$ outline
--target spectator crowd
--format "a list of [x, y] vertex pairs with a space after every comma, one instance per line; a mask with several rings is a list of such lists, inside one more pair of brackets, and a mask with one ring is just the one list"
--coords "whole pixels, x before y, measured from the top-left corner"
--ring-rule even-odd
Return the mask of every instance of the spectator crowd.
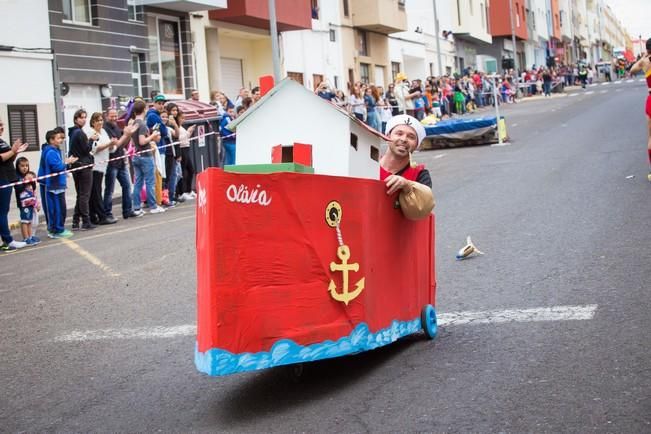
[[[184, 127], [185, 115], [174, 102], [167, 101], [164, 95], [153, 92], [151, 108], [141, 97], [132, 100], [123, 114], [112, 108], [103, 113], [88, 113], [82, 109], [75, 111], [73, 118], [74, 124], [67, 132], [69, 156], [63, 157], [62, 146], [67, 137], [64, 129], [58, 126], [46, 133], [37, 173], [30, 168], [28, 159], [17, 156], [28, 147], [18, 139], [11, 145], [0, 139], [0, 250], [11, 251], [39, 243], [40, 239], [35, 235], [40, 208], [46, 216], [47, 234], [49, 238], [68, 238], [76, 231], [92, 230], [98, 225], [110, 225], [118, 222], [113, 213], [113, 197], [116, 181], [121, 185], [122, 219], [143, 217], [145, 207], [152, 214], [162, 213], [182, 202], [197, 198], [193, 190], [195, 171], [190, 154], [190, 143], [195, 126]], [[348, 84], [347, 93], [333, 88], [325, 81], [317, 84], [315, 94], [341, 108], [376, 130], [384, 132], [387, 121], [396, 114], [406, 113], [415, 117], [425, 124], [434, 124], [440, 120], [473, 112], [482, 107], [517, 102], [518, 88], [524, 96], [539, 95], [550, 96], [555, 87], [562, 91], [564, 86], [591, 84], [597, 76], [612, 81], [612, 72], [620, 79], [627, 74], [629, 64], [619, 62], [594, 65], [582, 64], [532, 68], [517, 74], [511, 69], [500, 75], [491, 75], [468, 68], [461, 74], [410, 80], [404, 73], [396, 74], [395, 80], [386, 86], [357, 82]], [[209, 104], [213, 105], [221, 117], [220, 132], [223, 154], [222, 164], [235, 164], [235, 136], [226, 126], [261, 98], [259, 86], [250, 90], [241, 87], [234, 101], [221, 91], [211, 91]], [[12, 190], [19, 210], [22, 241], [14, 240], [9, 229], [8, 218]], [[71, 230], [64, 228], [67, 216], [66, 191], [70, 170], [76, 193]], [[191, 100], [199, 101], [199, 91], [191, 92]], [[4, 131], [4, 123], [0, 118], [0, 136]]]

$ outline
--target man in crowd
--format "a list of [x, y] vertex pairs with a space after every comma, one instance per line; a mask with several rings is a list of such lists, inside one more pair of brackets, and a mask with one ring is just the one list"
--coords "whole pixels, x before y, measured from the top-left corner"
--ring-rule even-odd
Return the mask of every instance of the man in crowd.
[[[160, 116], [165, 110], [166, 97], [162, 94], [159, 94], [154, 97], [153, 105], [148, 111], [146, 115], [146, 126], [150, 131], [157, 130], [160, 132], [160, 137], [157, 142], [158, 150], [158, 154], [154, 154], [154, 158], [160, 158], [165, 155], [165, 142], [169, 135], [168, 129]], [[162, 204], [162, 191], [163, 185], [162, 178], [165, 175], [155, 170], [155, 197], [158, 205]], [[158, 167], [165, 168], [164, 160], [158, 162]]]
[[136, 216], [142, 216], [144, 213], [141, 209], [140, 193], [144, 182], [146, 189], [146, 199], [151, 214], [164, 212], [165, 210], [156, 204], [154, 189], [155, 189], [155, 165], [152, 147], [161, 139], [161, 132], [157, 129], [151, 134], [145, 120], [145, 113], [146, 103], [142, 100], [136, 100], [133, 106], [133, 113], [135, 116], [135, 123], [137, 130], [134, 136], [134, 143], [136, 151], [140, 153], [133, 158], [133, 163], [135, 179], [135, 184], [133, 194], [133, 209]]
[[131, 183], [127, 160], [125, 156], [124, 145], [117, 145], [124, 132], [117, 124], [118, 115], [116, 109], [108, 109], [103, 128], [111, 139], [113, 146], [117, 146], [114, 152], [109, 154], [110, 159], [105, 176], [105, 187], [103, 201], [105, 210], [108, 216], [113, 218], [112, 207], [112, 203], [115, 181], [117, 178], [122, 190], [122, 214], [124, 219], [131, 217], [140, 217], [133, 210], [131, 196], [132, 192], [131, 187]]

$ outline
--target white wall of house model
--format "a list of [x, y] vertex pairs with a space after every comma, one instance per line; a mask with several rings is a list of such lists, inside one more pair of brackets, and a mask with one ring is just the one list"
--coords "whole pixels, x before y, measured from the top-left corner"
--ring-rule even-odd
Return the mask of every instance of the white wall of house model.
[[379, 154], [382, 144], [386, 139], [383, 135], [372, 130], [332, 104], [324, 100], [291, 79], [284, 79], [241, 116], [230, 124], [229, 129], [236, 131], [236, 164], [271, 164], [271, 149], [276, 145], [291, 146], [294, 142], [312, 145], [313, 166], [316, 174], [374, 179], [379, 179]]

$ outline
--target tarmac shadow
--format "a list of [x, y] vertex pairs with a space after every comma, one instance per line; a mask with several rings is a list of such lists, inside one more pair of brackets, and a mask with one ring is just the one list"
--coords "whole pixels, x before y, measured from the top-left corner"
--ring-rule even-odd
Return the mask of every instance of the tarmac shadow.
[[297, 376], [297, 365], [288, 365], [260, 371], [256, 374], [240, 374], [243, 381], [232, 385], [232, 389], [223, 394], [226, 398], [214, 403], [214, 413], [220, 426], [225, 425], [232, 427], [238, 423], [276, 415], [310, 401], [344, 390], [351, 387], [413, 346], [429, 342], [421, 332], [404, 338], [386, 346], [354, 355], [311, 362], [302, 364], [302, 372]]

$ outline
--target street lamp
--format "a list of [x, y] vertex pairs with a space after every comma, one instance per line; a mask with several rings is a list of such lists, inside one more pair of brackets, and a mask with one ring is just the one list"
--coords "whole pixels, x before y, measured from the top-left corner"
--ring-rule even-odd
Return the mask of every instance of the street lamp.
[[275, 0], [269, 0], [268, 3], [269, 11], [270, 31], [272, 50], [272, 56], [274, 75], [274, 80], [276, 84], [280, 81], [281, 77], [280, 68], [280, 59], [278, 41], [277, 23], [276, 16]]
[[516, 97], [520, 98], [521, 94], [519, 84], [519, 63], [517, 53], [516, 39], [515, 32], [515, 26], [513, 10], [513, 0], [509, 0], [509, 9], [511, 25], [511, 32], [513, 48], [513, 52], [515, 72], [515, 78], [514, 83], [516, 87]]

